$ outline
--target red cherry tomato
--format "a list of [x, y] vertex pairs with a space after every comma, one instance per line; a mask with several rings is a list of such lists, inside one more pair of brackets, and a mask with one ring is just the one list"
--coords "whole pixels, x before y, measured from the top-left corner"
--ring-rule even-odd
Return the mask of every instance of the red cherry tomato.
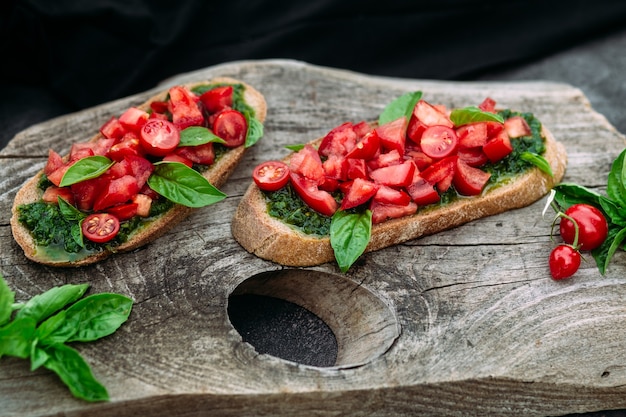
[[[608, 234], [608, 224], [602, 212], [597, 208], [587, 204], [574, 204], [565, 211], [565, 214], [575, 220], [579, 227], [578, 243], [581, 250], [592, 250], [600, 246], [605, 240]], [[566, 218], [562, 218], [560, 222], [560, 233], [564, 241], [569, 244], [573, 244], [575, 235], [575, 227], [572, 221]]]
[[140, 143], [145, 152], [151, 155], [162, 157], [173, 151], [180, 144], [180, 133], [177, 127], [172, 123], [166, 120], [158, 119], [149, 119], [141, 129], [140, 134]]
[[107, 213], [93, 213], [85, 218], [82, 223], [82, 231], [85, 238], [97, 243], [104, 243], [110, 241], [118, 234], [120, 226], [119, 219], [114, 215]]
[[226, 142], [225, 147], [233, 148], [244, 144], [246, 137], [248, 128], [246, 119], [242, 113], [236, 110], [224, 110], [217, 115], [213, 123], [213, 131], [215, 134]]
[[289, 169], [287, 165], [280, 161], [266, 161], [256, 166], [253, 171], [253, 180], [261, 190], [268, 191], [275, 191], [285, 186], [289, 180]]
[[564, 279], [570, 277], [576, 273], [580, 266], [581, 258], [580, 253], [570, 245], [562, 244], [555, 247], [552, 251], [549, 258], [549, 266], [552, 277], [556, 280]]
[[431, 158], [440, 159], [453, 154], [457, 147], [458, 143], [458, 138], [455, 131], [451, 128], [440, 125], [436, 125], [427, 128], [423, 133], [421, 138], [420, 145], [421, 148], [424, 153]]

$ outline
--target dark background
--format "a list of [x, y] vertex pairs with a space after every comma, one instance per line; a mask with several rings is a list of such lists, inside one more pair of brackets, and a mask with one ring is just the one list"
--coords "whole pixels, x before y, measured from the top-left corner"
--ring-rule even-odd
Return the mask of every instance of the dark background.
[[[0, 102], [0, 150], [19, 131], [42, 121], [149, 89], [172, 75], [234, 60], [289, 58], [325, 66], [347, 69], [367, 74], [419, 79], [462, 80], [505, 80], [544, 79], [568, 83], [580, 88], [598, 110], [621, 132], [626, 134], [626, 0], [540, 0], [532, 1], [454, 0], [349, 0], [343, 1], [317, 0], [304, 3], [290, 0], [232, 0], [222, 1], [178, 0], [171, 1], [113, 0], [70, 1], [66, 0], [3, 1], [0, 6], [0, 87], [3, 98]], [[337, 348], [322, 323], [297, 307], [275, 300], [231, 300], [229, 314], [242, 335], [260, 351], [299, 362], [325, 364]], [[285, 335], [294, 322], [304, 331], [289, 340]], [[623, 416], [622, 411], [587, 414], [591, 416]]]

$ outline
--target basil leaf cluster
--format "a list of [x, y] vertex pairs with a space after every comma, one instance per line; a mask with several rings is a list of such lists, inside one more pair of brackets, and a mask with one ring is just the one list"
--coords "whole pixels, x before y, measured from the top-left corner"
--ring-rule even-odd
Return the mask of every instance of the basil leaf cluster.
[[91, 342], [114, 333], [129, 317], [133, 303], [131, 299], [120, 294], [106, 293], [95, 294], [82, 298], [90, 285], [84, 284], [58, 286], [34, 297], [22, 304], [15, 304], [15, 295], [0, 273], [0, 358], [5, 355], [26, 359], [30, 359], [32, 372], [42, 366], [57, 374], [75, 397], [92, 402], [109, 400], [108, 391], [94, 376], [88, 364], [76, 349], [71, 347], [66, 343], [79, 342]]
[[604, 275], [612, 257], [618, 249], [622, 248], [626, 237], [626, 148], [613, 162], [607, 180], [606, 196], [580, 185], [572, 183], [561, 183], [554, 187], [554, 201], [557, 205], [556, 209], [563, 211], [574, 204], [583, 203], [591, 205], [601, 210], [605, 216], [608, 224], [608, 236], [602, 245], [595, 249], [591, 253], [601, 274]]

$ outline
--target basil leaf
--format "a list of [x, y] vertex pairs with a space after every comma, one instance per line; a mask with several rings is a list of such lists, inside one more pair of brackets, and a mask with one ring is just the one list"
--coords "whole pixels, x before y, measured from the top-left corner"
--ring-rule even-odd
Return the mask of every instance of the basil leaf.
[[595, 249], [591, 252], [593, 256], [600, 273], [604, 275], [612, 257], [622, 244], [626, 238], [626, 228], [619, 229], [615, 228], [611, 228], [606, 239], [601, 246]]
[[499, 115], [494, 113], [482, 111], [482, 110], [475, 106], [472, 106], [459, 109], [453, 109], [450, 115], [450, 119], [456, 127], [471, 123], [479, 122], [492, 121], [504, 123], [504, 119]]
[[245, 143], [245, 147], [247, 148], [252, 146], [256, 143], [261, 139], [264, 133], [264, 126], [259, 120], [254, 117], [245, 114], [246, 119], [248, 127]]
[[351, 266], [363, 253], [370, 240], [372, 224], [372, 213], [369, 209], [362, 213], [353, 213], [342, 210], [338, 210], [332, 217], [330, 229], [330, 242], [335, 254], [336, 259], [341, 271], [345, 273]]
[[109, 398], [106, 388], [96, 380], [88, 364], [76, 350], [65, 345], [59, 344], [46, 347], [45, 350], [48, 356], [49, 356], [43, 365], [48, 369], [56, 373], [60, 378], [68, 387], [73, 395], [84, 400], [92, 402], [99, 401], [107, 401]]
[[217, 143], [226, 143], [225, 141], [216, 135], [208, 129], [204, 127], [196, 126], [192, 126], [182, 130], [180, 133], [180, 140], [179, 147], [186, 146], [196, 146], [201, 145], [212, 142]]
[[68, 202], [63, 198], [59, 196], [57, 199], [60, 211], [63, 216], [68, 222], [77, 221], [82, 221], [86, 216], [86, 214], [82, 212]]
[[624, 150], [613, 162], [611, 169], [608, 175], [607, 188], [607, 195], [617, 203], [620, 207], [626, 207], [626, 191], [624, 177], [626, 174], [626, 169], [624, 169], [625, 159], [625, 154], [626, 150]]
[[61, 179], [60, 186], [68, 186], [79, 182], [98, 177], [109, 169], [115, 162], [103, 156], [91, 156], [80, 159], [70, 166]]
[[39, 322], [45, 319], [66, 306], [82, 297], [89, 286], [88, 284], [81, 284], [77, 285], [71, 284], [67, 284], [62, 286], [54, 287], [43, 293], [32, 297], [16, 315], [17, 318], [24, 317], [29, 317]]
[[33, 343], [31, 347], [30, 357], [31, 361], [31, 371], [34, 371], [40, 367], [45, 364], [45, 363], [49, 358], [49, 356], [45, 350], [37, 343]]
[[381, 125], [398, 119], [404, 115], [409, 121], [417, 102], [422, 98], [422, 91], [417, 91], [415, 92], [405, 93], [388, 104], [380, 115], [378, 122]]
[[600, 207], [605, 214], [611, 222], [622, 227], [626, 226], [626, 211], [621, 208], [611, 200], [603, 197], [600, 201]]
[[547, 174], [553, 177], [553, 173], [550, 165], [548, 161], [542, 156], [534, 153], [528, 152], [524, 152], [520, 154], [520, 158], [525, 161], [529, 162], [536, 166], [542, 171]]
[[0, 274], [0, 327], [9, 321], [13, 310], [12, 307], [15, 297], [15, 293], [12, 291], [10, 289], [2, 274]]
[[196, 208], [205, 206], [216, 203], [224, 199], [227, 196], [210, 184], [202, 175], [183, 164], [178, 162], [157, 162], [153, 174], [149, 177], [148, 182], [150, 188], [171, 201], [189, 207]]
[[292, 145], [289, 145], [285, 146], [285, 148], [292, 151], [297, 152], [304, 148], [305, 144], [296, 144]]
[[607, 198], [583, 186], [572, 183], [561, 183], [553, 187], [556, 192], [555, 197], [555, 201], [565, 210], [575, 203], [585, 203], [596, 206], [596, 207], [601, 206], [601, 200]]
[[61, 325], [48, 335], [47, 340], [61, 340], [65, 342], [84, 342], [93, 341], [111, 334], [117, 330], [129, 317], [133, 303], [132, 299], [118, 294], [101, 293], [88, 296], [78, 301], [65, 310], [65, 319]]
[[4, 355], [18, 357], [23, 359], [28, 358], [30, 351], [30, 347], [34, 338], [36, 326], [36, 321], [30, 317], [19, 317], [0, 328], [0, 358]]

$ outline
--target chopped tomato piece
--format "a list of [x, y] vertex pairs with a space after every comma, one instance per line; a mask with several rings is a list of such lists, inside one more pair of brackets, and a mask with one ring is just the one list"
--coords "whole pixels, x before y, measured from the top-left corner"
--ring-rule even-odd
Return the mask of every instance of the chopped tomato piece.
[[460, 194], [470, 196], [476, 195], [480, 194], [490, 178], [491, 174], [470, 166], [460, 159], [458, 159], [453, 181], [454, 187]]
[[383, 185], [381, 185], [373, 199], [381, 203], [399, 205], [403, 206], [407, 204], [412, 200], [409, 194], [402, 190]]
[[141, 217], [147, 217], [150, 215], [150, 211], [153, 199], [149, 196], [145, 194], [141, 193], [135, 195], [132, 200], [133, 203], [137, 205], [137, 215]]
[[148, 154], [153, 156], [162, 157], [176, 149], [180, 142], [180, 133], [177, 127], [172, 123], [166, 120], [156, 119], [151, 119], [144, 124], [140, 131], [140, 138], [139, 142], [144, 151]]
[[360, 178], [356, 178], [352, 183], [349, 189], [345, 194], [341, 204], [341, 209], [345, 210], [356, 207], [369, 201], [377, 192], [379, 188], [379, 185], [367, 180]]
[[427, 102], [423, 100], [419, 100], [415, 107], [414, 112], [415, 117], [425, 125], [428, 126], [440, 125], [452, 128], [453, 124], [450, 119], [449, 116]]
[[118, 234], [120, 227], [119, 219], [114, 215], [107, 213], [93, 213], [86, 217], [83, 221], [81, 226], [83, 234], [87, 239], [97, 243], [104, 243], [110, 241]]
[[163, 157], [163, 161], [176, 162], [178, 162], [182, 163], [191, 168], [193, 166], [193, 162], [189, 159], [179, 154], [175, 153], [171, 153]]
[[215, 134], [226, 142], [224, 146], [231, 148], [237, 147], [243, 145], [246, 139], [248, 128], [247, 122], [243, 114], [236, 110], [225, 110], [219, 113], [218, 113], [213, 122], [213, 131]]
[[346, 159], [347, 171], [347, 178], [350, 179], [362, 178], [364, 179], [368, 178], [367, 166], [365, 160], [361, 159], [348, 158]]
[[95, 155], [106, 156], [109, 150], [117, 141], [118, 139], [101, 137], [96, 142], [92, 144], [92, 149]]
[[372, 212], [372, 223], [377, 224], [390, 219], [399, 218], [414, 214], [416, 213], [418, 207], [415, 202], [410, 202], [406, 205], [397, 205], [380, 203], [375, 200], [373, 200], [370, 205], [370, 209]]
[[458, 137], [453, 129], [445, 126], [435, 125], [427, 128], [423, 133], [420, 142], [420, 146], [424, 154], [434, 159], [440, 159], [448, 156], [452, 154], [456, 151], [458, 143]]
[[261, 190], [268, 191], [275, 191], [284, 187], [289, 181], [289, 167], [284, 163], [280, 161], [265, 161], [254, 168], [252, 175], [254, 181]]
[[488, 112], [495, 113], [495, 108], [496, 102], [492, 98], [488, 97], [483, 100], [483, 102], [477, 107], [483, 111]]
[[434, 185], [425, 180], [420, 174], [415, 174], [412, 184], [407, 187], [407, 191], [415, 203], [421, 206], [424, 206], [438, 202], [440, 199], [439, 193], [435, 190]]
[[69, 168], [69, 163], [68, 165], [64, 165], [58, 168], [49, 174], [47, 176], [48, 180], [54, 184], [54, 185], [59, 186], [63, 177], [65, 173]]
[[487, 156], [490, 161], [495, 163], [508, 155], [512, 152], [513, 148], [508, 135], [506, 131], [502, 130], [496, 137], [490, 140], [483, 146], [483, 150]]
[[181, 130], [182, 130], [190, 126], [202, 126], [204, 123], [204, 117], [200, 109], [197, 104], [197, 97], [185, 87], [181, 86], [175, 86], [169, 89], [169, 99], [168, 109], [172, 116], [172, 122]]
[[433, 159], [422, 152], [417, 150], [409, 150], [406, 155], [408, 157], [414, 161], [416, 165], [418, 170], [421, 171], [425, 169], [433, 163]]
[[127, 132], [123, 125], [122, 125], [117, 117], [112, 116], [109, 120], [102, 125], [100, 129], [100, 133], [107, 138], [119, 139]]
[[121, 221], [127, 220], [137, 215], [137, 209], [138, 205], [135, 203], [125, 203], [127, 204], [122, 204], [111, 207], [107, 209], [107, 213], [113, 214]]
[[328, 177], [330, 176], [325, 176], [317, 187], [321, 190], [332, 192], [336, 191], [339, 187], [340, 185], [340, 181], [334, 178]]
[[76, 143], [72, 144], [70, 151], [70, 163], [86, 157], [94, 156], [95, 154], [93, 150], [93, 144], [86, 142], [82, 142], [80, 143]]
[[168, 111], [168, 102], [166, 101], [153, 101], [150, 103], [150, 107], [153, 112], [152, 114], [156, 113], [161, 114], [162, 114]]
[[489, 161], [488, 157], [484, 152], [482, 146], [472, 148], [467, 148], [459, 149], [457, 153], [460, 159], [467, 164], [473, 167], [479, 167], [483, 165]]
[[139, 132], [142, 126], [147, 122], [149, 118], [149, 114], [145, 111], [142, 110], [135, 107], [130, 107], [119, 117], [119, 121], [124, 128], [131, 131], [135, 132]]
[[370, 173], [370, 177], [376, 182], [383, 185], [398, 187], [405, 187], [411, 184], [416, 168], [415, 164], [412, 160], [408, 160], [400, 164], [376, 169]]
[[154, 166], [151, 162], [144, 158], [140, 156], [130, 155], [124, 158], [128, 165], [129, 169], [128, 173], [136, 178], [138, 186], [141, 189], [148, 179], [154, 170]]
[[108, 182], [108, 178], [104, 176], [83, 181], [71, 185], [70, 188], [74, 196], [75, 203], [78, 209], [85, 211], [91, 210], [99, 192], [102, 190], [102, 185]]
[[344, 156], [353, 149], [356, 145], [358, 137], [354, 130], [353, 124], [349, 122], [346, 122], [334, 128], [324, 136], [318, 150], [319, 154], [325, 156], [335, 155]]
[[407, 129], [407, 136], [413, 143], [419, 144], [422, 135], [427, 126], [422, 122], [413, 114], [410, 119]]
[[377, 157], [367, 162], [368, 167], [372, 170], [375, 170], [379, 168], [400, 164], [404, 162], [404, 160], [397, 150], [393, 150], [385, 153], [380, 153]]
[[456, 129], [457, 135], [459, 139], [459, 146], [463, 148], [470, 148], [475, 147], [482, 146], [487, 143], [488, 137], [488, 131], [486, 122], [478, 122], [464, 125]]
[[137, 194], [140, 188], [135, 177], [131, 175], [127, 175], [116, 179], [112, 179], [107, 183], [99, 194], [94, 203], [93, 208], [94, 211], [101, 211], [110, 207], [121, 203], [125, 203], [132, 199], [135, 194]]
[[62, 157], [58, 153], [51, 149], [49, 149], [47, 164], [44, 168], [44, 175], [48, 176], [55, 171], [62, 167], [66, 165]]
[[516, 138], [524, 136], [528, 136], [532, 134], [530, 127], [527, 122], [523, 117], [519, 116], [515, 116], [508, 119], [504, 122], [504, 128], [510, 138]]
[[325, 173], [325, 177], [333, 178], [334, 179], [344, 181], [347, 179], [347, 175], [348, 165], [345, 157], [335, 154], [330, 154], [327, 158], [322, 164]]
[[380, 150], [380, 140], [378, 135], [375, 130], [364, 135], [356, 144], [346, 155], [346, 158], [357, 158], [365, 160], [369, 160], [375, 157]]
[[380, 144], [382, 148], [390, 151], [395, 150], [402, 156], [405, 151], [405, 140], [408, 123], [407, 118], [403, 116], [393, 121], [387, 123], [376, 128], [375, 131], [380, 140]]
[[209, 113], [217, 113], [225, 109], [232, 107], [233, 101], [233, 87], [229, 85], [230, 86], [222, 86], [211, 89], [200, 95], [200, 100], [204, 105], [206, 109]]
[[139, 156], [144, 154], [144, 151], [141, 146], [139, 138], [135, 133], [130, 133], [125, 135], [119, 142], [115, 144], [109, 149], [107, 154], [110, 159], [117, 161], [121, 161], [125, 156], [130, 155], [137, 155]]
[[195, 163], [203, 165], [210, 165], [214, 162], [215, 158], [215, 153], [212, 141], [207, 143], [202, 145], [192, 146], [186, 146], [180, 147], [175, 150], [175, 153]]
[[318, 183], [324, 178], [325, 174], [321, 159], [316, 149], [308, 143], [300, 150], [292, 156], [289, 162], [289, 167], [292, 172], [303, 176]]
[[290, 176], [292, 186], [305, 203], [314, 210], [326, 216], [331, 216], [336, 212], [338, 205], [336, 201], [329, 192], [319, 189], [316, 181], [306, 178], [291, 171]]
[[49, 203], [56, 204], [58, 203], [58, 197], [61, 197], [69, 203], [74, 205], [74, 196], [70, 188], [66, 187], [49, 186], [44, 192], [42, 196], [42, 200]]
[[432, 185], [436, 185], [438, 190], [441, 192], [445, 192], [452, 183], [453, 178], [456, 167], [456, 160], [458, 158], [456, 155], [447, 157], [436, 162], [421, 173], [421, 176]]

